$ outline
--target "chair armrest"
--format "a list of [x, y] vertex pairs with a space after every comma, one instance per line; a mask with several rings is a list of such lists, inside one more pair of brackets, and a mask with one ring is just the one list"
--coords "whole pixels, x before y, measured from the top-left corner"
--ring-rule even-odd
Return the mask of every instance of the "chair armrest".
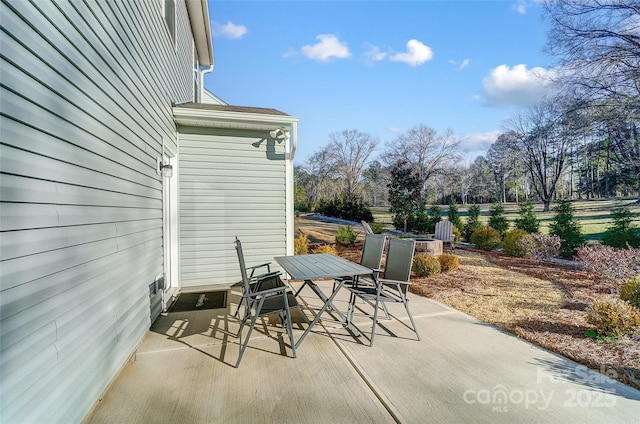
[[249, 298], [253, 298], [258, 296], [262, 296], [280, 293], [280, 292], [284, 293], [290, 288], [287, 286], [279, 286], [281, 287], [277, 287], [260, 291], [249, 293], [242, 296]]
[[378, 282], [382, 284], [402, 284], [409, 285], [412, 283], [409, 281], [403, 281], [393, 280], [381, 278], [382, 279], [378, 279]]
[[256, 270], [263, 267], [266, 267], [267, 269], [267, 273], [270, 273], [270, 262], [266, 263], [265, 263], [248, 267], [246, 267], [247, 270], [251, 270], [251, 275], [252, 277]]
[[277, 276], [281, 275], [281, 272], [279, 271], [274, 271], [276, 272], [272, 272], [265, 274], [263, 274], [256, 276], [251, 277], [250, 279], [253, 283], [255, 280], [255, 282], [271, 278]]

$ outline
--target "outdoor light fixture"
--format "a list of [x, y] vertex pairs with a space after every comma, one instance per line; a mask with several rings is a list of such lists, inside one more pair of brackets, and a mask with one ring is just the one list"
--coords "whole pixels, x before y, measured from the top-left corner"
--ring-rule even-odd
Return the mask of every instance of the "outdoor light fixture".
[[278, 139], [284, 138], [285, 137], [285, 133], [283, 129], [281, 128], [276, 128], [278, 129], [271, 130], [270, 133], [271, 138]]
[[163, 163], [161, 159], [157, 157], [156, 162], [156, 171], [158, 175], [163, 175], [163, 177], [170, 178], [173, 176], [173, 167], [172, 165], [167, 163], [167, 164]]

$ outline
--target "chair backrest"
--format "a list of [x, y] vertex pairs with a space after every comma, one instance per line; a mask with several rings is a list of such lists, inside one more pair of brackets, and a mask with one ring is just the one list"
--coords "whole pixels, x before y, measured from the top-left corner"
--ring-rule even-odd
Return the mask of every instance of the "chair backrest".
[[374, 234], [374, 233], [370, 226], [366, 221], [362, 220], [361, 223], [363, 227], [365, 234]]
[[381, 264], [386, 238], [384, 235], [366, 234], [360, 264], [368, 268], [375, 269], [379, 269]]
[[453, 226], [452, 222], [447, 220], [443, 220], [436, 223], [435, 230], [435, 238], [439, 240], [450, 241], [453, 237]]
[[[391, 238], [389, 241], [389, 245], [384, 273], [384, 278], [386, 279], [407, 282], [410, 280], [411, 271], [415, 247], [415, 239], [407, 239]], [[403, 292], [406, 292], [407, 286], [403, 284]]]
[[249, 278], [248, 279], [242, 248], [242, 246], [240, 241], [236, 236], [235, 241], [235, 247], [237, 254], [238, 259], [242, 278], [243, 281], [244, 293], [251, 293], [250, 287]]

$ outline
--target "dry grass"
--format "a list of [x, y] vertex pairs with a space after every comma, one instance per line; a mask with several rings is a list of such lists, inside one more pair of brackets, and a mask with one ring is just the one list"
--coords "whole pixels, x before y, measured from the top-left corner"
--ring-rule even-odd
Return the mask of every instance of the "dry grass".
[[[585, 331], [593, 327], [585, 320], [585, 309], [597, 295], [612, 293], [613, 287], [592, 278], [577, 266], [509, 257], [496, 253], [457, 249], [453, 252], [460, 258], [460, 268], [454, 271], [424, 278], [414, 278], [410, 290], [415, 293], [441, 302], [529, 341], [640, 389], [640, 334], [610, 342], [597, 341], [585, 336]], [[299, 219], [296, 226], [315, 243], [334, 243], [336, 226]], [[358, 261], [362, 245], [361, 241], [349, 248], [337, 247], [338, 254], [353, 261]]]

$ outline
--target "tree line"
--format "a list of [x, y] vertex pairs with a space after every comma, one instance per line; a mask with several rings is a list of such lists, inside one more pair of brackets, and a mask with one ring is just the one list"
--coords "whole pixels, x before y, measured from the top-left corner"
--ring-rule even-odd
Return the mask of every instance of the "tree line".
[[546, 212], [555, 199], [596, 198], [637, 195], [640, 203], [640, 3], [629, 0], [553, 0], [543, 2], [545, 17], [551, 23], [545, 50], [558, 59], [557, 78], [553, 81], [554, 93], [539, 103], [513, 116], [484, 156], [479, 156], [470, 163], [464, 163], [459, 140], [451, 129], [441, 134], [425, 124], [419, 124], [386, 143], [377, 158], [371, 157], [381, 142], [370, 134], [353, 129], [330, 134], [330, 143], [312, 154], [304, 165], [295, 167], [296, 208], [308, 211], [323, 203], [340, 202], [352, 205], [388, 205], [399, 177], [408, 185], [403, 195], [420, 197], [422, 201], [433, 204], [541, 201]]

